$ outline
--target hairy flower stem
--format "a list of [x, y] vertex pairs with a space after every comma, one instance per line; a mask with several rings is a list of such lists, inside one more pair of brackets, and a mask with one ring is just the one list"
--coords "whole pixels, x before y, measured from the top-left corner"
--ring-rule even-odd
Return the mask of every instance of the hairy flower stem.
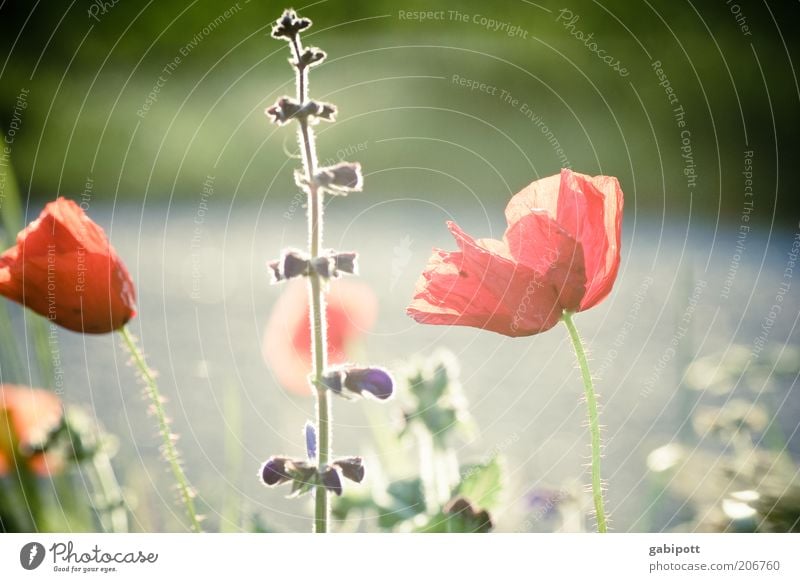
[[[321, 383], [327, 364], [327, 332], [323, 284], [318, 273], [312, 270], [309, 276], [310, 313], [313, 341], [313, 382], [315, 386], [318, 442], [318, 466], [321, 472], [327, 464], [330, 456], [331, 442], [331, 408], [327, 390]], [[311, 258], [319, 256], [322, 242], [323, 222], [323, 193], [314, 182], [317, 164], [313, 130], [310, 126], [306, 117], [299, 117], [299, 140], [302, 147], [302, 158], [308, 184], [308, 210], [309, 250]], [[304, 105], [308, 99], [308, 68], [301, 63], [302, 46], [298, 34], [292, 40], [291, 45], [295, 55], [297, 74], [297, 100]], [[328, 529], [328, 493], [324, 487], [318, 487], [315, 492], [315, 518], [314, 532], [319, 533], [326, 533]]]
[[138, 371], [145, 384], [147, 394], [151, 402], [156, 416], [163, 445], [164, 456], [170, 467], [193, 531], [198, 532], [202, 531], [194, 504], [193, 492], [186, 476], [181, 466], [178, 453], [163, 404], [163, 400], [157, 385], [154, 372], [150, 369], [132, 334], [128, 331], [127, 327], [121, 327], [120, 333]]
[[597, 402], [587, 358], [580, 336], [574, 324], [571, 311], [564, 311], [562, 318], [567, 327], [581, 372], [584, 386], [585, 397], [587, 402], [589, 425], [591, 437], [591, 475], [592, 493], [596, 516], [598, 533], [607, 533], [607, 528], [601, 478], [601, 440]]

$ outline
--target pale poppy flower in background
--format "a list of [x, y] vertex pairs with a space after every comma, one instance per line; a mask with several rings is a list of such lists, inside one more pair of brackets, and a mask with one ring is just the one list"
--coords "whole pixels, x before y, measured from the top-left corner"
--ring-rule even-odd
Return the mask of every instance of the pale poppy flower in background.
[[59, 397], [51, 391], [8, 384], [1, 384], [0, 389], [0, 477], [15, 471], [15, 465], [23, 460], [27, 461], [28, 468], [36, 474], [42, 476], [59, 472], [63, 466], [63, 459], [57, 455], [31, 451], [36, 447], [45, 443], [50, 433], [58, 428], [62, 420], [63, 410]]
[[[263, 354], [265, 360], [282, 386], [295, 394], [311, 395], [308, 376], [311, 372], [311, 339], [307, 282], [298, 279], [288, 283], [273, 307], [263, 340]], [[331, 280], [327, 296], [328, 352], [328, 364], [332, 366], [349, 361], [347, 349], [374, 325], [377, 314], [377, 297], [369, 286], [360, 282], [342, 279]]]

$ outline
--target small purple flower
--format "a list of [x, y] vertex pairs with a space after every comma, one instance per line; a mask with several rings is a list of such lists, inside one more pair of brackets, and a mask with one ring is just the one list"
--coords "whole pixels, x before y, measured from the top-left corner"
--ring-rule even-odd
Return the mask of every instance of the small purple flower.
[[324, 387], [330, 390], [336, 394], [342, 394], [342, 371], [339, 369], [335, 369], [328, 372], [322, 376], [321, 381]]
[[363, 459], [360, 457], [348, 457], [346, 458], [338, 459], [331, 464], [339, 468], [343, 476], [348, 479], [357, 483], [359, 483], [363, 481], [365, 474], [365, 469], [363, 463]]
[[357, 262], [358, 254], [354, 252], [341, 252], [335, 254], [333, 257], [336, 275], [340, 272], [351, 274], [357, 274], [358, 269], [357, 266]]
[[304, 432], [308, 459], [313, 462], [317, 455], [317, 438], [315, 426], [309, 421], [307, 421], [304, 428]]
[[356, 367], [345, 370], [344, 387], [351, 392], [361, 395], [365, 392], [380, 400], [385, 400], [392, 396], [394, 383], [392, 377], [385, 369], [378, 367], [354, 368]]
[[298, 17], [295, 11], [291, 9], [286, 9], [283, 14], [276, 22], [273, 26], [271, 33], [272, 37], [279, 39], [283, 38], [289, 41], [295, 38], [298, 33], [311, 25], [310, 19]]
[[357, 162], [341, 162], [332, 166], [320, 168], [314, 177], [315, 181], [321, 186], [327, 189], [330, 193], [340, 195], [345, 195], [350, 192], [361, 191], [363, 187], [363, 178], [360, 164]]
[[286, 471], [286, 465], [290, 460], [285, 457], [280, 457], [274, 456], [267, 460], [262, 466], [260, 472], [260, 477], [263, 483], [268, 486], [274, 486], [292, 480]]
[[322, 483], [325, 488], [338, 496], [342, 496], [343, 488], [341, 478], [337, 469], [333, 467], [328, 467], [322, 475]]

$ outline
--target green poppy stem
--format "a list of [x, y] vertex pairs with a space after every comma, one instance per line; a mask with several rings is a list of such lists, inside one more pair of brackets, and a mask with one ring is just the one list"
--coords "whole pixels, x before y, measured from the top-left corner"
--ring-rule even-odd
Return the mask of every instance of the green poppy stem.
[[600, 533], [607, 533], [607, 525], [604, 504], [601, 474], [601, 439], [597, 401], [586, 355], [581, 338], [574, 324], [572, 317], [573, 313], [568, 311], [564, 311], [562, 318], [568, 330], [579, 365], [583, 381], [588, 411], [588, 415], [591, 438], [591, 473], [592, 493], [596, 516], [597, 530]]
[[189, 518], [191, 529], [195, 532], [202, 532], [194, 503], [194, 494], [182, 467], [163, 403], [163, 399], [158, 388], [155, 378], [155, 374], [149, 367], [133, 336], [126, 327], [122, 327], [119, 331], [143, 381], [157, 419], [159, 430], [163, 443], [163, 452], [173, 474], [182, 501]]

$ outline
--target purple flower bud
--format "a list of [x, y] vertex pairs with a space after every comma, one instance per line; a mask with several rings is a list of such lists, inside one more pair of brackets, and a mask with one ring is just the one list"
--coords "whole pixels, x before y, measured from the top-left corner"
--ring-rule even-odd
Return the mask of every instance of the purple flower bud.
[[286, 464], [291, 461], [285, 457], [273, 456], [262, 465], [259, 475], [263, 483], [268, 486], [274, 486], [292, 480], [288, 474], [286, 468]]
[[334, 264], [336, 273], [340, 272], [352, 274], [357, 274], [357, 260], [358, 254], [354, 252], [345, 252], [333, 255]]
[[392, 396], [393, 390], [393, 380], [390, 374], [384, 369], [377, 367], [368, 367], [366, 368], [350, 368], [345, 371], [344, 383], [344, 387], [348, 390], [354, 393], [359, 394], [366, 392], [381, 400], [385, 400]]
[[343, 381], [342, 378], [342, 371], [339, 369], [335, 369], [329, 371], [321, 377], [321, 381], [324, 387], [337, 394], [341, 394]]
[[363, 481], [365, 474], [365, 469], [363, 463], [363, 459], [360, 457], [348, 457], [346, 458], [338, 459], [331, 464], [340, 469], [343, 476], [348, 479], [357, 483]]
[[335, 117], [337, 112], [336, 107], [331, 104], [323, 103], [319, 105], [315, 115], [319, 118], [330, 122], [335, 121]]
[[288, 250], [284, 252], [282, 264], [282, 274], [285, 279], [288, 279], [299, 276], [307, 275], [309, 268], [309, 260], [305, 254], [300, 251]]
[[284, 96], [277, 101], [273, 106], [266, 109], [265, 113], [273, 118], [272, 122], [278, 125], [284, 125], [294, 118], [300, 113], [302, 108], [300, 103], [290, 97]]
[[294, 39], [299, 32], [307, 28], [312, 24], [310, 20], [306, 18], [300, 18], [293, 9], [286, 9], [283, 14], [276, 22], [272, 29], [271, 35], [275, 38], [284, 38], [288, 40]]
[[338, 470], [333, 467], [329, 467], [322, 473], [322, 483], [325, 488], [338, 496], [342, 496], [343, 489], [341, 479]]
[[304, 276], [308, 274], [310, 262], [305, 253], [298, 251], [289, 249], [284, 251], [280, 260], [269, 262], [268, 266], [272, 272], [272, 282], [274, 283], [300, 276]]
[[316, 458], [317, 452], [317, 439], [316, 430], [313, 424], [309, 421], [307, 421], [304, 428], [304, 432], [308, 459], [312, 461]]
[[336, 194], [345, 195], [349, 192], [356, 191], [361, 191], [363, 186], [363, 179], [360, 164], [356, 162], [341, 162], [333, 166], [321, 168], [314, 177], [315, 181], [321, 186]]
[[311, 47], [305, 49], [301, 55], [299, 61], [292, 60], [292, 64], [304, 67], [317, 65], [323, 61], [327, 56], [325, 52], [316, 47]]
[[271, 272], [271, 283], [277, 283], [283, 280], [283, 277], [281, 273], [280, 265], [280, 261], [272, 261], [267, 264]]
[[318, 257], [312, 260], [311, 264], [315, 272], [320, 276], [326, 279], [336, 275], [334, 267], [334, 263], [332, 257], [328, 256], [321, 256], [323, 257]]

